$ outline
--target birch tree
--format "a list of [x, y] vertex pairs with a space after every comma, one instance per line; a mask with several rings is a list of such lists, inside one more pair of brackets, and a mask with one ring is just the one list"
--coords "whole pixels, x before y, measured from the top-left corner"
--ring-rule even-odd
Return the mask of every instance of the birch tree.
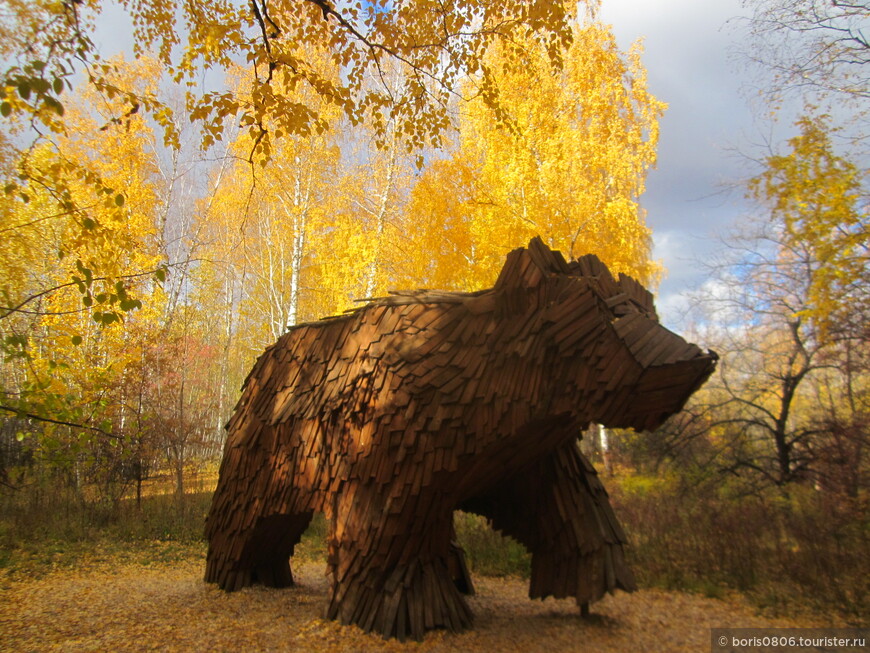
[[570, 258], [590, 252], [598, 254], [614, 272], [625, 272], [648, 283], [655, 280], [659, 268], [650, 259], [650, 236], [639, 201], [647, 171], [655, 162], [658, 120], [665, 106], [648, 92], [638, 48], [622, 54], [608, 28], [592, 21], [575, 26], [570, 48], [564, 50], [561, 69], [553, 70], [546, 53], [532, 40], [492, 46], [486, 57], [501, 92], [498, 110], [479, 98], [462, 107], [458, 147], [449, 162], [432, 163], [412, 196], [409, 215], [447, 216], [454, 228], [443, 232], [436, 220], [423, 220], [423, 236], [443, 256], [457, 255], [456, 264], [465, 267], [478, 285], [492, 282], [505, 253], [539, 234]]

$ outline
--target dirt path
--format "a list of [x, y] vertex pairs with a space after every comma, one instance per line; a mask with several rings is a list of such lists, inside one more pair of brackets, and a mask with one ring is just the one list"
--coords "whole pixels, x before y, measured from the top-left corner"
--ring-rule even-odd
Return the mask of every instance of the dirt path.
[[4, 651], [376, 651], [589, 651], [709, 651], [711, 627], [752, 627], [814, 625], [760, 618], [742, 602], [713, 600], [687, 594], [647, 590], [610, 597], [595, 605], [591, 619], [582, 620], [572, 601], [529, 601], [526, 583], [519, 579], [476, 578], [477, 596], [469, 599], [477, 620], [473, 631], [458, 635], [442, 632], [430, 633], [422, 643], [401, 644], [320, 619], [326, 595], [326, 582], [321, 565], [306, 564], [295, 570], [298, 587], [282, 590], [250, 588], [229, 595], [202, 581], [202, 560], [148, 565], [124, 563], [114, 568], [104, 563], [82, 569], [55, 570], [38, 579], [0, 577], [0, 648]]

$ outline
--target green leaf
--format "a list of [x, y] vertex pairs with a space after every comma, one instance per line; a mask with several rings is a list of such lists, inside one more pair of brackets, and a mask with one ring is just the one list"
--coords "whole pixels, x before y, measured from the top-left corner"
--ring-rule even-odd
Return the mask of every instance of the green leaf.
[[141, 300], [135, 299], [125, 298], [120, 303], [120, 307], [123, 311], [128, 312], [137, 309], [141, 309], [142, 305]]
[[96, 225], [96, 223], [93, 219], [89, 218], [84, 218], [82, 222], [82, 227], [88, 230], [89, 230], [93, 229]]
[[22, 348], [26, 347], [27, 343], [27, 337], [20, 335], [13, 335], [6, 336], [5, 341], [8, 347]]
[[30, 80], [31, 89], [36, 91], [36, 93], [44, 96], [51, 87], [48, 81], [42, 78], [34, 78]]
[[118, 207], [122, 207], [125, 203], [125, 199], [123, 194], [117, 194], [115, 197], [115, 203]]
[[16, 433], [16, 439], [19, 443], [25, 439], [25, 433], [20, 431]]
[[12, 112], [12, 107], [10, 103], [4, 101], [0, 106], [0, 113], [4, 117], [8, 117]]
[[18, 82], [17, 89], [19, 94], [22, 99], [27, 100], [29, 99], [31, 92], [31, 88], [30, 83], [26, 80], [22, 80]]
[[154, 275], [159, 282], [165, 282], [166, 276], [166, 272], [165, 268], [161, 268], [157, 270], [156, 270]]
[[81, 344], [83, 340], [81, 336], [79, 335], [75, 335], [71, 337], [71, 341], [73, 345], [77, 346]]
[[53, 89], [56, 94], [61, 94], [64, 88], [63, 78], [55, 78], [53, 84]]
[[58, 116], [62, 117], [65, 113], [65, 109], [62, 103], [61, 103], [51, 98], [46, 97], [44, 101], [45, 104], [53, 109]]

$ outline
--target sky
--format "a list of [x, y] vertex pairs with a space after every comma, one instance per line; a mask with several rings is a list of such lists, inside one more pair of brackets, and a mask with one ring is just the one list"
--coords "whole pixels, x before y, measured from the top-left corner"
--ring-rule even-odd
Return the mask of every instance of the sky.
[[740, 21], [735, 18], [746, 14], [738, 0], [666, 0], [660, 3], [641, 0], [602, 0], [600, 19], [611, 25], [622, 50], [642, 37], [649, 87], [655, 96], [669, 105], [661, 124], [657, 169], [650, 172], [641, 204], [647, 210], [647, 223], [653, 231], [654, 257], [662, 262], [667, 272], [658, 290], [657, 306], [662, 322], [673, 328], [681, 326], [688, 293], [707, 282], [704, 264], [720, 247], [717, 237], [726, 233], [738, 220], [753, 211], [736, 184], [754, 172], [751, 163], [738, 152], [759, 155], [757, 143], [763, 141], [763, 128], [756, 123], [746, 89], [752, 72], [741, 68], [736, 53], [743, 34]]

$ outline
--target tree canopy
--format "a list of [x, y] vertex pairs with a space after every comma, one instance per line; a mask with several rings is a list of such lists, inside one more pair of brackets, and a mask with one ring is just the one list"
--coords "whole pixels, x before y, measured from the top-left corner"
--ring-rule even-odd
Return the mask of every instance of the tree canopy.
[[[205, 146], [221, 137], [225, 120], [236, 119], [253, 136], [252, 156], [268, 157], [274, 139], [286, 134], [306, 135], [324, 130], [330, 118], [313, 106], [294, 98], [287, 90], [309, 89], [355, 123], [367, 121], [382, 141], [392, 120], [411, 149], [436, 141], [449, 125], [447, 109], [463, 76], [480, 74], [481, 83], [476, 92], [489, 104], [497, 103], [498, 90], [491, 82], [492, 72], [482, 56], [494, 42], [530, 37], [545, 48], [552, 63], [557, 66], [563, 49], [571, 43], [576, 3], [535, 0], [469, 0], [446, 4], [429, 0], [413, 0], [396, 4], [382, 0], [337, 4], [324, 0], [252, 0], [248, 3], [230, 3], [214, 0], [192, 3], [173, 0], [121, 1], [133, 22], [132, 43], [137, 56], [153, 52], [172, 78], [186, 87], [185, 109], [192, 120], [201, 121]], [[113, 65], [102, 58], [93, 41], [94, 28], [104, 4], [100, 0], [8, 2], [6, 52], [17, 62], [6, 70], [2, 115], [19, 114], [36, 126], [62, 131], [63, 104], [60, 95], [78, 71], [106, 97], [123, 96], [128, 106], [113, 119], [120, 120], [145, 107], [165, 126], [167, 142], [177, 139], [167, 108], [152, 95], [133, 92], [118, 85], [112, 77]], [[240, 64], [247, 70], [245, 91], [203, 88], [202, 76], [209, 71], [221, 73]], [[308, 56], [310, 46], [325, 48], [333, 65], [344, 71], [340, 78], [325, 75], [318, 61]], [[388, 60], [401, 67], [402, 85], [388, 85], [383, 74]]]

